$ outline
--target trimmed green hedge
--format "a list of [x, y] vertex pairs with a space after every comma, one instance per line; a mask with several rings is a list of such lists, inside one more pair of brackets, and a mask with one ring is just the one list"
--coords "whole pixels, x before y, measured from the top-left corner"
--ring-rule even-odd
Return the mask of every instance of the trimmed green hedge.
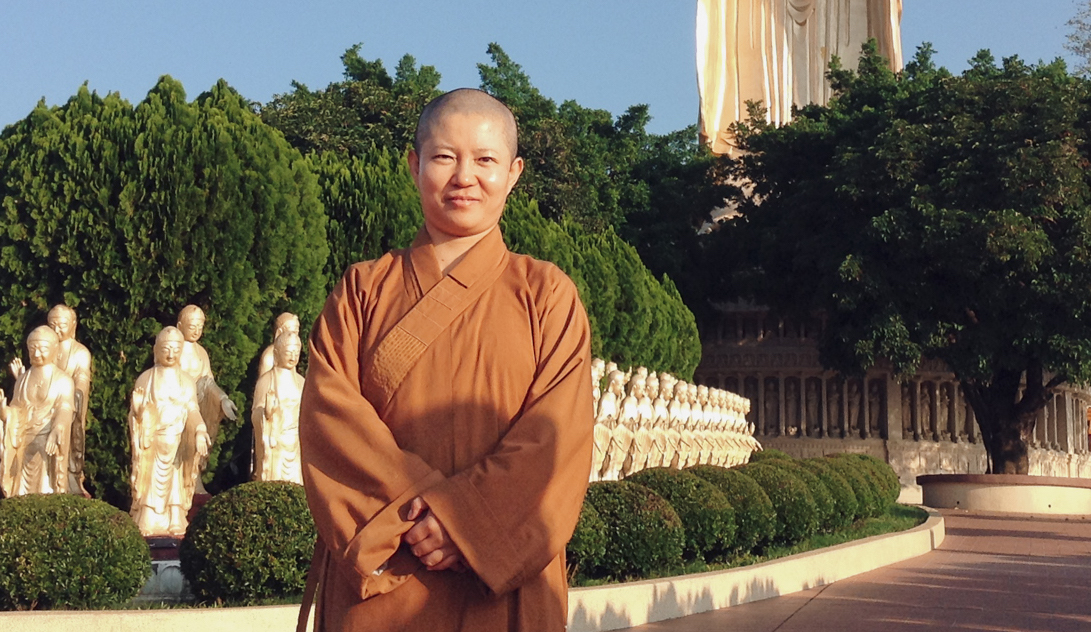
[[793, 472], [785, 468], [769, 464], [756, 463], [737, 468], [757, 482], [770, 498], [777, 516], [775, 541], [789, 544], [797, 542], [816, 533], [818, 529], [818, 510], [806, 483]]
[[812, 458], [799, 461], [800, 465], [815, 474], [826, 486], [829, 491], [834, 504], [834, 513], [831, 525], [832, 530], [837, 530], [845, 528], [852, 524], [857, 513], [858, 503], [852, 487], [846, 479], [829, 465], [826, 459], [820, 458]]
[[771, 465], [778, 467], [787, 468], [806, 483], [817, 510], [816, 516], [818, 528], [818, 532], [833, 532], [840, 521], [839, 516], [835, 515], [837, 509], [831, 492], [827, 485], [809, 469], [803, 466], [798, 459], [789, 460], [774, 460], [767, 462]]
[[197, 596], [202, 599], [249, 603], [264, 599], [303, 593], [317, 535], [302, 486], [287, 482], [250, 482], [235, 487], [212, 498], [198, 513], [188, 528], [179, 550], [182, 571]]
[[575, 578], [588, 578], [593, 570], [601, 566], [608, 545], [606, 525], [595, 508], [585, 499], [581, 509], [580, 516], [573, 534], [566, 547], [566, 560], [570, 582]]
[[709, 561], [724, 558], [734, 547], [736, 528], [735, 511], [722, 492], [710, 482], [692, 473], [669, 468], [660, 467], [643, 470], [632, 476], [626, 478], [627, 481], [648, 487], [668, 501], [679, 516], [685, 530], [684, 557], [691, 560], [700, 558]]
[[869, 473], [866, 472], [858, 460], [832, 457], [825, 457], [825, 461], [847, 480], [852, 488], [858, 502], [856, 520], [880, 515], [884, 504], [881, 496]]
[[897, 474], [889, 464], [873, 456], [866, 454], [845, 453], [836, 456], [846, 458], [855, 459], [862, 463], [865, 469], [871, 473], [872, 479], [876, 484], [885, 503], [890, 504], [896, 503], [901, 491], [900, 481]]
[[149, 549], [132, 519], [125, 513], [101, 501], [70, 495], [55, 494], [51, 495], [29, 495], [0, 500], [0, 610], [62, 609], [99, 609], [121, 605], [135, 597], [150, 575], [151, 563]]
[[608, 544], [596, 575], [622, 579], [635, 576], [642, 577], [680, 564], [685, 538], [685, 531], [677, 514], [668, 502], [647, 487], [626, 481], [592, 482], [587, 493], [587, 501], [596, 509], [606, 526]]
[[685, 470], [693, 473], [715, 485], [724, 495], [735, 510], [736, 530], [734, 547], [736, 552], [745, 553], [774, 540], [776, 533], [776, 514], [771, 500], [755, 480], [738, 469], [730, 469], [708, 465], [698, 465]]
[[764, 461], [779, 460], [784, 460], [791, 461], [795, 458], [782, 451], [772, 448], [768, 448], [752, 453], [750, 457], [749, 463], [759, 463]]

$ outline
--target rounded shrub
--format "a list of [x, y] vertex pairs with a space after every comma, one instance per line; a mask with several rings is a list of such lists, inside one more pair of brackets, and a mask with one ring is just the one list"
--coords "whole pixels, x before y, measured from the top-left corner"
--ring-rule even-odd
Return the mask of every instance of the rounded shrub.
[[888, 463], [871, 455], [865, 454], [852, 454], [845, 453], [837, 456], [859, 460], [871, 474], [879, 489], [886, 504], [896, 503], [901, 491], [901, 485], [897, 474]]
[[747, 553], [764, 544], [774, 540], [776, 532], [776, 513], [772, 503], [768, 496], [754, 479], [738, 469], [731, 469], [709, 465], [699, 465], [686, 470], [710, 482], [722, 492], [735, 511], [736, 528], [734, 550], [739, 553]]
[[646, 486], [668, 501], [678, 515], [685, 530], [684, 557], [688, 559], [702, 559], [708, 561], [724, 558], [733, 549], [736, 530], [735, 511], [724, 495], [715, 485], [693, 473], [670, 468], [647, 468], [625, 480]]
[[150, 575], [151, 563], [149, 549], [132, 519], [127, 514], [104, 502], [71, 495], [54, 494], [23, 496], [0, 500], [0, 610], [55, 609], [101, 609], [122, 604], [135, 597]]
[[877, 488], [871, 477], [855, 459], [849, 459], [830, 457], [823, 459], [838, 473], [842, 475], [849, 483], [852, 488], [858, 503], [856, 514], [857, 520], [880, 515], [882, 511], [883, 503]]
[[317, 535], [305, 498], [303, 487], [292, 482], [255, 482], [243, 483], [212, 498], [198, 513], [189, 527], [179, 549], [181, 569], [197, 596], [202, 599], [245, 603], [302, 593]]
[[793, 472], [785, 468], [759, 463], [738, 468], [758, 483], [770, 498], [777, 516], [775, 542], [791, 544], [802, 540], [816, 533], [818, 528], [818, 511], [812, 496], [805, 482]]
[[822, 458], [811, 458], [799, 461], [802, 467], [806, 468], [816, 475], [826, 486], [830, 493], [834, 506], [834, 513], [831, 528], [836, 531], [848, 527], [855, 520], [858, 504], [855, 493], [846, 478], [836, 471]]
[[599, 567], [605, 554], [607, 545], [607, 528], [596, 509], [585, 499], [581, 509], [580, 515], [574, 532], [566, 547], [566, 561], [568, 568], [569, 579], [586, 578], [590, 576], [590, 572]]
[[776, 460], [794, 460], [794, 458], [782, 451], [772, 448], [768, 448], [752, 453], [750, 457], [749, 463], [758, 463], [763, 461]]
[[606, 526], [608, 544], [597, 574], [619, 578], [648, 576], [652, 572], [677, 566], [681, 563], [685, 533], [680, 519], [668, 502], [647, 487], [626, 481], [593, 482], [587, 493], [587, 500], [595, 507]]
[[833, 532], [837, 527], [838, 520], [835, 515], [836, 509], [833, 497], [827, 485], [817, 476], [797, 460], [779, 460], [769, 461], [768, 464], [777, 467], [786, 468], [799, 477], [805, 482], [815, 504], [817, 512], [816, 516], [817, 522], [817, 532]]

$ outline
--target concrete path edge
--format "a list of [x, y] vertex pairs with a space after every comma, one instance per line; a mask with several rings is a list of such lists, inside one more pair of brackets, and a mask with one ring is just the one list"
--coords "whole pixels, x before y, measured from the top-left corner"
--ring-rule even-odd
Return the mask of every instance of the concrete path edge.
[[781, 596], [825, 585], [927, 553], [941, 545], [945, 537], [945, 521], [937, 511], [926, 508], [930, 516], [925, 523], [907, 531], [876, 536], [755, 565], [714, 572], [620, 584], [569, 590], [569, 632], [600, 632], [622, 629]]
[[[638, 582], [574, 589], [569, 591], [569, 632], [605, 632], [689, 615], [789, 594], [827, 584], [927, 553], [940, 545], [945, 537], [944, 520], [938, 512], [926, 508], [930, 515], [925, 523], [905, 532], [877, 536], [751, 566], [721, 571]], [[200, 630], [210, 632], [287, 632], [294, 629], [298, 611], [298, 605], [242, 608], [192, 608], [153, 610], [67, 611], [0, 612], [0, 627], [7, 632], [51, 630], [79, 630], [83, 632], [143, 632], [147, 630]]]

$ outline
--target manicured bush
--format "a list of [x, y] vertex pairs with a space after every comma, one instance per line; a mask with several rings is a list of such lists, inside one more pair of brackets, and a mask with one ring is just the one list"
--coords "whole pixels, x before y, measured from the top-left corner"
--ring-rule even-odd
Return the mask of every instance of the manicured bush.
[[733, 549], [736, 530], [735, 511], [722, 492], [710, 482], [690, 472], [661, 467], [645, 469], [625, 480], [643, 485], [651, 489], [669, 502], [680, 518], [685, 530], [684, 558], [689, 559], [702, 559], [708, 561], [724, 558]]
[[855, 520], [858, 502], [851, 486], [844, 476], [836, 471], [822, 458], [812, 458], [799, 461], [801, 466], [807, 468], [826, 484], [834, 504], [834, 513], [831, 527], [834, 531], [846, 528]]
[[0, 500], [0, 610], [55, 609], [102, 609], [123, 604], [135, 596], [150, 576], [151, 561], [148, 547], [130, 516], [104, 502], [71, 495], [56, 494], [23, 496]]
[[847, 480], [852, 488], [858, 502], [856, 520], [880, 515], [883, 508], [883, 503], [878, 490], [869, 473], [865, 471], [860, 462], [854, 459], [826, 457], [825, 461]]
[[811, 471], [802, 465], [799, 460], [794, 459], [790, 460], [769, 460], [768, 464], [777, 467], [786, 468], [805, 482], [815, 504], [817, 512], [817, 532], [831, 532], [837, 529], [835, 525], [840, 522], [835, 515], [836, 509], [832, 495], [827, 485]]
[[607, 529], [605, 524], [597, 511], [589, 502], [585, 500], [574, 532], [566, 547], [566, 561], [570, 580], [589, 577], [589, 573], [600, 566], [607, 547]]
[[867, 454], [852, 454], [846, 453], [837, 456], [856, 459], [865, 465], [866, 469], [872, 473], [873, 478], [880, 490], [884, 501], [889, 504], [896, 503], [901, 491], [900, 481], [897, 474], [889, 464], [882, 460]]
[[818, 511], [806, 483], [798, 476], [788, 469], [768, 464], [757, 463], [744, 466], [738, 469], [755, 480], [770, 498], [777, 516], [775, 542], [791, 544], [816, 534], [818, 527]]
[[770, 460], [794, 460], [794, 458], [782, 451], [770, 448], [752, 453], [750, 457], [749, 463], [757, 463]]
[[303, 593], [307, 572], [315, 544], [316, 533], [302, 486], [286, 482], [250, 482], [235, 487], [212, 498], [198, 513], [188, 528], [179, 550], [181, 570], [200, 599], [250, 603], [263, 599]]
[[768, 496], [754, 479], [738, 469], [731, 469], [708, 465], [699, 465], [685, 470], [693, 473], [715, 485], [724, 495], [735, 510], [736, 528], [734, 550], [739, 553], [747, 553], [764, 544], [774, 540], [776, 532], [776, 513], [772, 503]]
[[653, 572], [678, 566], [681, 562], [685, 532], [680, 519], [668, 502], [647, 487], [626, 481], [594, 482], [588, 490], [587, 499], [598, 512], [607, 529], [607, 547], [596, 575], [623, 579], [629, 577], [643, 577]]

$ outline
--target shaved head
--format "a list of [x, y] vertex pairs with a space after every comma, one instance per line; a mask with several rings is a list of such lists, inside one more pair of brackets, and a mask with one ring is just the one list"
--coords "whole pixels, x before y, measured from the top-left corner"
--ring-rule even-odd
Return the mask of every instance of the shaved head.
[[473, 114], [488, 117], [503, 122], [502, 128], [511, 159], [514, 160], [518, 154], [518, 132], [516, 120], [510, 109], [497, 99], [481, 90], [469, 88], [461, 88], [446, 93], [434, 99], [425, 106], [418, 121], [414, 141], [414, 150], [419, 153], [424, 140], [428, 138], [435, 124], [443, 117], [450, 114]]

